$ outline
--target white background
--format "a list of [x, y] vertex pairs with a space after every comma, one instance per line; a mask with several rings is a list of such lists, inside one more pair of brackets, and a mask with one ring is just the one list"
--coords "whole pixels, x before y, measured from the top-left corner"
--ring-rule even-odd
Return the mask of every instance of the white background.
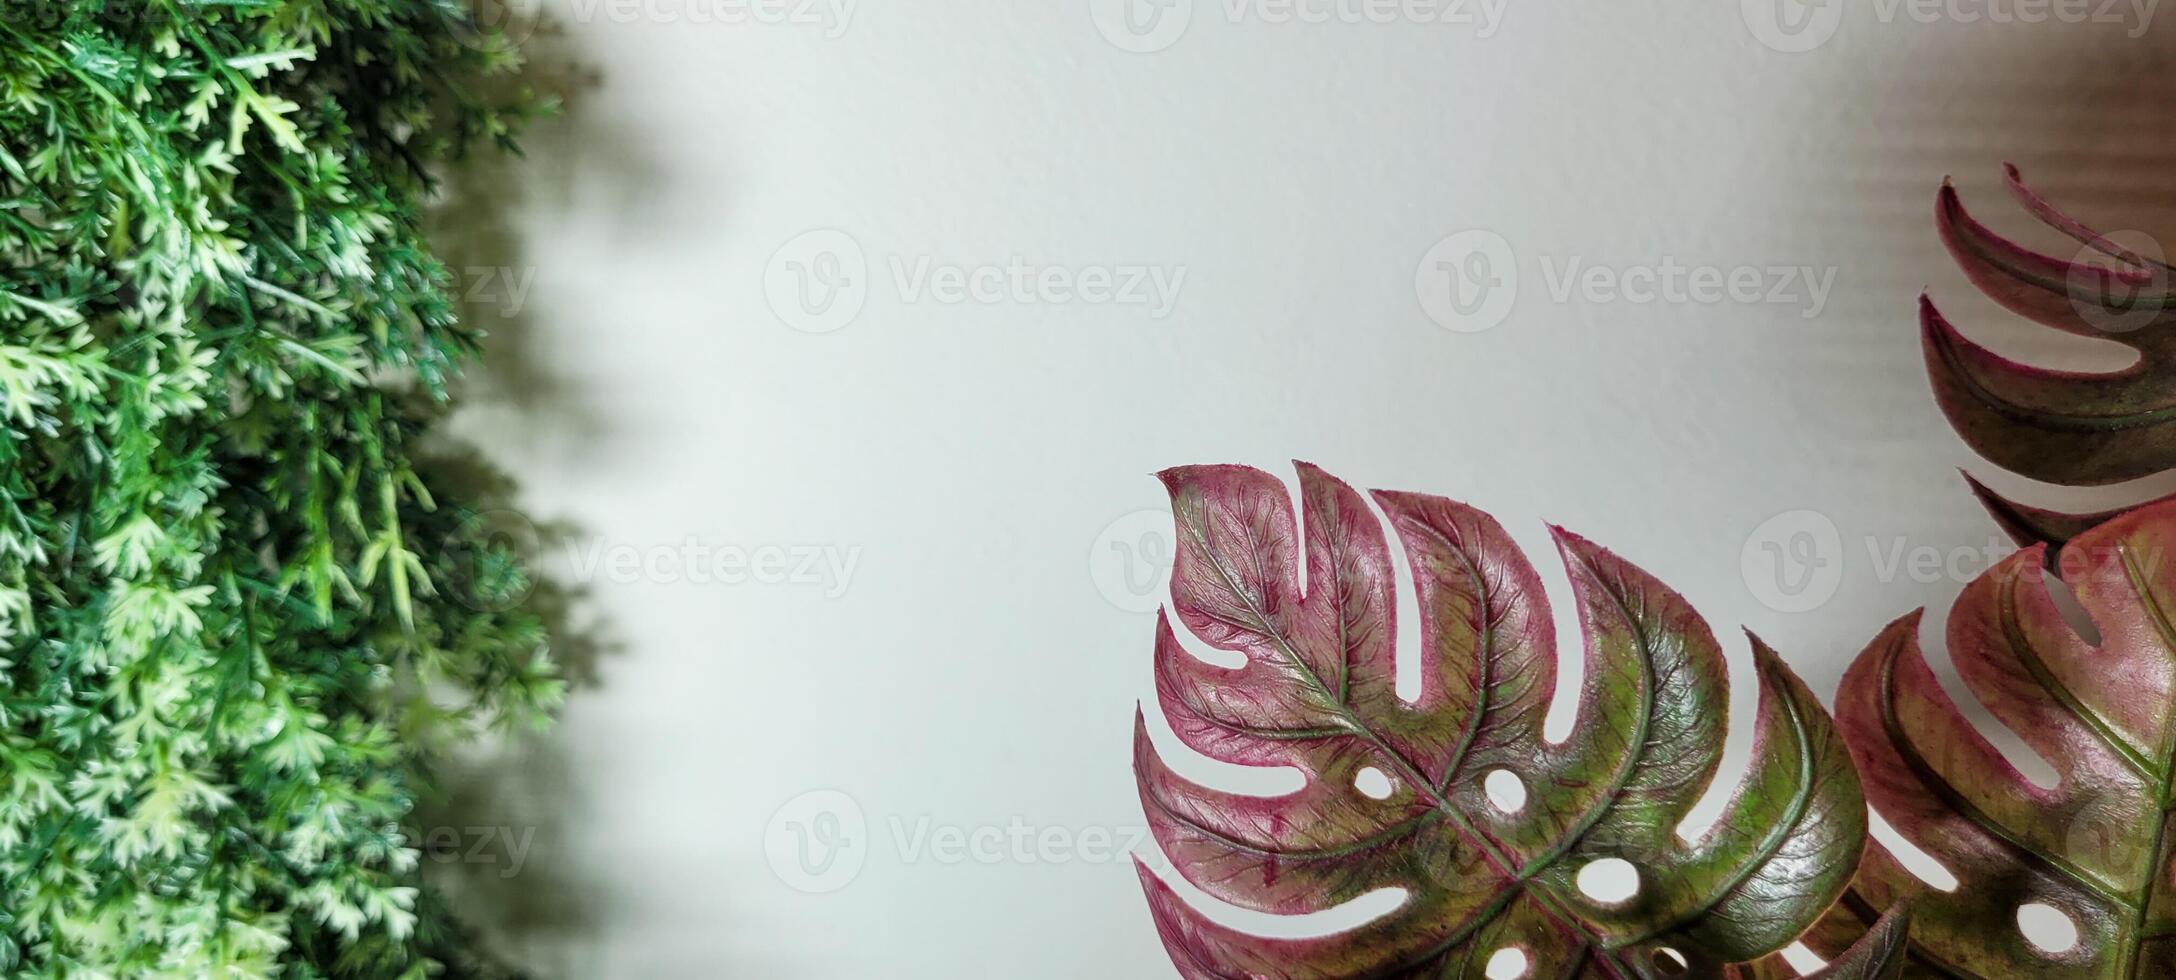
[[[526, 511], [575, 529], [545, 564], [588, 594], [575, 629], [608, 642], [556, 732], [456, 774], [458, 821], [535, 832], [519, 874], [459, 865], [469, 903], [501, 947], [549, 978], [1170, 977], [1127, 859], [943, 861], [901, 853], [896, 835], [984, 827], [1127, 834], [1141, 822], [1129, 767], [1132, 713], [1148, 686], [1152, 615], [1128, 606], [1112, 523], [1164, 503], [1152, 471], [1184, 462], [1319, 463], [1359, 486], [1443, 493], [1498, 514], [1560, 587], [1543, 520], [1602, 541], [1675, 586], [1712, 620], [1744, 679], [1741, 623], [1766, 637], [1825, 698], [1862, 642], [1916, 605], [1945, 606], [1994, 533], [1955, 473], [1972, 459], [1939, 417], [1922, 376], [1912, 304], [1923, 286], [1972, 334], [2013, 353], [2047, 349], [1968, 287], [1939, 251], [1929, 214], [1945, 173], [1998, 229], [2032, 231], [1999, 192], [1999, 163], [2012, 158], [2051, 195], [2111, 227], [2176, 228], [2166, 88], [2175, 25], [2005, 23], [2015, 5], [1958, 5], [1931, 24], [1856, 2], [1831, 39], [1803, 54], [1764, 44], [1737, 3], [1513, 3], [1494, 24], [1283, 23], [1198, 0], [1174, 44], [1147, 54], [1112, 43], [1083, 0], [866, 4], [845, 23], [717, 23], [710, 1], [556, 0], [557, 37], [585, 77], [566, 117], [534, 133], [525, 164], [489, 172], [487, 210], [461, 202], [450, 236], [505, 223], [455, 255], [475, 299], [499, 305], [490, 359], [459, 428], [520, 481]], [[1161, 268], [1186, 276], [1169, 316], [1121, 303], [905, 298], [892, 266], [1005, 264]], [[1668, 257], [1687, 267], [1810, 267], [1836, 278], [1818, 317], [1796, 302], [1646, 302], [1550, 292], [1567, 265], [1659, 269]], [[1470, 228], [1500, 236], [1518, 269], [1503, 322], [1478, 333], [1445, 329], [1424, 307], [1423, 255]], [[865, 261], [860, 314], [832, 332], [808, 333], [765, 290], [814, 256], [779, 249], [818, 228], [844, 232]], [[865, 819], [859, 876], [823, 895], [773, 871], [801, 793], [842, 792]], [[847, 579], [719, 582], [670, 563], [626, 575], [581, 565], [617, 551], [678, 556], [821, 548], [857, 559]], [[1803, 510], [1781, 526], [1836, 529], [1820, 557], [1836, 591], [1808, 612], [1776, 593], [1761, 548], [1764, 521]], [[1882, 573], [1887, 558], [1915, 552], [1962, 556], [1937, 574]], [[517, 301], [480, 282], [502, 267], [530, 285]]]

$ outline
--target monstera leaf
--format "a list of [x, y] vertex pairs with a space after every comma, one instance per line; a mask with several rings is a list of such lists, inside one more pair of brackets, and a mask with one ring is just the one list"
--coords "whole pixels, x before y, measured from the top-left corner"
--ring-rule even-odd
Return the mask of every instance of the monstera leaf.
[[[1862, 848], [1865, 811], [1850, 760], [1823, 709], [1769, 648], [1753, 641], [1760, 693], [1752, 767], [1713, 831], [1688, 844], [1675, 831], [1716, 773], [1726, 731], [1727, 677], [1717, 641], [1681, 598], [1623, 560], [1575, 535], [1555, 532], [1584, 625], [1586, 654], [1576, 725], [1562, 745], [1542, 738], [1557, 665], [1549, 605], [1534, 571], [1491, 517], [1446, 499], [1402, 493], [1374, 493], [1402, 545], [1417, 600], [1421, 691], [1409, 702], [1396, 692], [1394, 559], [1380, 521], [1357, 492], [1316, 468], [1302, 465], [1297, 510], [1277, 477], [1232, 465], [1166, 471], [1178, 531], [1172, 609], [1197, 638], [1246, 662], [1230, 670], [1183, 650], [1168, 620], [1159, 620], [1156, 655], [1159, 702], [1180, 741], [1210, 758], [1245, 766], [1297, 768], [1307, 782], [1288, 796], [1264, 797], [1213, 791], [1177, 775], [1137, 725], [1136, 770], [1148, 822], [1177, 872], [1215, 898], [1256, 910], [1290, 915], [1330, 909], [1382, 888], [1405, 892], [1395, 911], [1349, 931], [1314, 939], [1265, 939], [1213, 923], [1144, 868], [1141, 874], [1161, 937], [1183, 976], [1224, 980], [1481, 977], [1505, 949], [1518, 950], [1531, 977], [1719, 976], [1719, 964], [1756, 958], [1793, 941], [1841, 892]], [[1639, 879], [1633, 894], [1591, 898], [1580, 879], [1629, 860]]]
[[[2040, 221], [2080, 243], [2076, 256], [2064, 258], [2031, 251], [1992, 232], [1966, 212], [1954, 187], [1945, 183], [1938, 198], [1937, 223], [1942, 239], [1971, 282], [2006, 308], [2058, 331], [2122, 343], [2137, 353], [2137, 361], [2123, 370], [2099, 374], [2049, 370], [2011, 361], [1967, 339], [1926, 299], [1921, 306], [1923, 345], [1937, 399], [1963, 438], [1989, 461], [2032, 479], [2067, 485], [2101, 485], [2147, 476], [2176, 466], [2176, 304], [2170, 266], [2116, 242], [2063, 213], [2026, 187], [2012, 166], [2006, 171], [2011, 194]], [[2024, 543], [2059, 543], [2114, 514], [2067, 514], [2023, 506], [1996, 495], [1975, 481], [1974, 489], [2007, 531]]]
[[[1817, 951], [1849, 940], [1876, 909], [1907, 900], [1914, 914], [1908, 977], [2130, 978], [2167, 976], [2176, 966], [2176, 836], [2168, 833], [2176, 802], [2176, 566], [2176, 502], [2143, 507], [2073, 538], [2061, 551], [2062, 575], [2100, 636], [2096, 644], [2080, 637], [2049, 593], [2039, 544], [2013, 555], [1967, 587], [1948, 619], [1948, 644], [1958, 672], [1988, 710], [2054, 767], [2059, 779], [2052, 788], [2034, 784], [1984, 739], [1946, 695], [1917, 645], [1918, 613], [1894, 623], [1854, 664], [1837, 699], [1837, 713], [1874, 809], [1957, 879], [1954, 888], [1937, 888], [1913, 874], [1879, 843], [1869, 846], [1860, 872], [1828, 921], [1806, 939]], [[2066, 918], [2075, 935], [2033, 936], [2022, 927], [2026, 913]]]
[[1859, 943], [1825, 968], [1807, 976], [1811, 980], [1896, 980], [1904, 975], [1907, 964], [1906, 952], [1910, 917], [1908, 912], [1900, 908], [1885, 915]]
[[1761, 963], [1732, 969], [1732, 973], [1739, 980], [1785, 980], [1802, 976], [1807, 980], [1895, 980], [1906, 975], [1909, 920], [1909, 912], [1900, 907], [1886, 914], [1855, 944], [1835, 960], [1811, 974], [1800, 974], [1779, 955]]

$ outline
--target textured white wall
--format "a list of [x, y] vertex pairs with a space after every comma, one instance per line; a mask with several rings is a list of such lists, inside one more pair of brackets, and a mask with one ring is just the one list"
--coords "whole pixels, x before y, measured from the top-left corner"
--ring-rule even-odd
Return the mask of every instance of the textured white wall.
[[[554, 0], [567, 47], [598, 79], [498, 188], [514, 233], [464, 254], [465, 268], [509, 267], [528, 287], [495, 340], [496, 365], [463, 426], [522, 482], [529, 511], [579, 528], [551, 564], [587, 582], [589, 619], [616, 643], [553, 737], [464, 779], [465, 820], [537, 830], [519, 875], [474, 874], [478, 907], [518, 956], [554, 977], [1169, 977], [1125, 859], [945, 861], [903, 850], [943, 828], [1051, 831], [1063, 850], [1140, 824], [1128, 763], [1132, 713], [1149, 680], [1150, 615], [1128, 598], [1120, 543], [1162, 533], [1153, 470], [1182, 462], [1319, 463], [1359, 485], [1450, 494], [1497, 513], [1561, 586], [1540, 522], [1550, 519], [1606, 543], [1678, 588], [1716, 624], [1743, 679], [1742, 623], [1770, 640], [1825, 697], [1861, 644], [1892, 617], [1956, 592], [1951, 576], [1881, 572], [1900, 547], [1981, 564], [1991, 531], [1955, 475], [1970, 458], [1938, 416], [1920, 374], [1912, 300], [1927, 285], [1966, 329], [2009, 350], [2038, 349], [1947, 266], [1928, 221], [1935, 187], [1948, 172], [1998, 228], [2024, 228], [1997, 191], [1998, 163], [2014, 158], [2053, 195], [2117, 227], [2176, 228], [2166, 89], [2175, 24], [2134, 39], [2137, 11], [2113, 23], [2010, 23], [2033, 5], [1954, 3], [1932, 24], [1897, 3], [1854, 4], [1825, 44], [1788, 54], [1803, 36], [1756, 32], [1767, 2], [1416, 5], [1467, 23], [1275, 23], [1276, 5], [1179, 0], [1143, 41], [1089, 0], [861, 4], [843, 24], [819, 4], [815, 23], [728, 22], [732, 2]], [[1552, 294], [1574, 264], [1628, 274], [1808, 267], [1833, 284], [1820, 305], [1798, 278], [1784, 302]], [[1093, 291], [1100, 273], [1161, 272], [1171, 307], [1044, 296], [951, 302], [911, 291], [919, 268], [1015, 264]], [[792, 887], [838, 881], [772, 869], [823, 789], [843, 792], [865, 820], [859, 875], [827, 895]], [[1833, 527], [1834, 595], [1812, 609], [1775, 592], [1757, 535], [1769, 520], [1768, 531]], [[1517, 274], [1462, 330], [1445, 329], [1435, 259], [1470, 262], [1473, 244]], [[690, 539], [700, 559], [767, 547], [853, 562], [849, 575], [762, 565], [735, 583], [677, 566]], [[838, 272], [854, 283], [834, 307], [802, 309], [797, 277]], [[637, 553], [672, 552], [645, 573], [611, 565]]]

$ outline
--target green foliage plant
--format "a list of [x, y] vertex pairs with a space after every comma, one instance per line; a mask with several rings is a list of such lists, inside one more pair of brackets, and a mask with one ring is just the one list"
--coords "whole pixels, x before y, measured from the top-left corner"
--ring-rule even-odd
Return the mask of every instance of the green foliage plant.
[[0, 565], [0, 975], [12, 978], [401, 978], [492, 975], [421, 881], [416, 839], [402, 827], [430, 789], [432, 760], [448, 746], [494, 727], [540, 725], [564, 694], [517, 560], [502, 549], [456, 546], [484, 508], [422, 462], [425, 435], [449, 407], [449, 385], [479, 347], [479, 333], [458, 319], [449, 274], [419, 230], [439, 172], [473, 148], [510, 147], [520, 125], [548, 107], [507, 80], [519, 53], [460, 6], [443, 0], [154, 0], [63, 3], [0, 2]]

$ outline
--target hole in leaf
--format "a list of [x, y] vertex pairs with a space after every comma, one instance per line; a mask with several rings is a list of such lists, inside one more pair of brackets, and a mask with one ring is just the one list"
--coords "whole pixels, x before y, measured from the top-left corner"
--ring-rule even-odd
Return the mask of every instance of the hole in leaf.
[[1517, 813], [1524, 809], [1527, 798], [1526, 786], [1519, 777], [1507, 770], [1499, 769], [1489, 772], [1484, 779], [1484, 788], [1493, 806], [1505, 813]]
[[1355, 779], [1355, 787], [1363, 794], [1373, 799], [1381, 800], [1387, 798], [1392, 794], [1394, 787], [1388, 776], [1376, 767], [1365, 767], [1358, 772]]
[[1782, 959], [1801, 976], [1814, 975], [1829, 964], [1822, 958], [1802, 942], [1794, 942], [1781, 952]]
[[2080, 938], [2076, 924], [2069, 916], [2054, 907], [2040, 903], [2022, 905], [2016, 914], [2019, 930], [2034, 947], [2046, 953], [2064, 953], [2076, 947]]
[[2098, 646], [2102, 641], [2100, 630], [2068, 582], [2086, 574], [2082, 569], [2094, 556], [2082, 551], [2077, 553], [2065, 553], [2063, 557], [2064, 577], [2049, 576], [2045, 581], [2048, 594], [2074, 632], [2087, 644]]
[[1933, 888], [1946, 893], [1955, 893], [1962, 884], [1945, 866], [1895, 829], [1879, 812], [1869, 812], [1869, 831], [1871, 839], [1887, 848], [1911, 874]]
[[1490, 980], [1515, 980], [1526, 975], [1529, 968], [1529, 960], [1527, 955], [1521, 948], [1507, 947], [1496, 951], [1486, 965], [1485, 976]]
[[[1929, 665], [1934, 668], [1937, 680], [1970, 725], [2034, 786], [2041, 789], [2052, 789], [2061, 782], [2060, 773], [2017, 730], [1999, 720], [1972, 689], [1966, 685], [1954, 664], [1938, 664], [1930, 660]], [[1944, 617], [1926, 617], [1921, 627], [1922, 650], [1944, 649], [1948, 643], [1947, 626]], [[2060, 588], [2058, 581], [2050, 577], [2045, 580], [2052, 594]]]
[[1578, 872], [1577, 884], [1581, 892], [1590, 898], [1603, 903], [1617, 904], [1629, 900], [1639, 892], [1640, 884], [1637, 869], [1626, 860], [1615, 858], [1606, 858], [1589, 863]]
[[1657, 971], [1666, 976], [1680, 976], [1689, 972], [1690, 966], [1689, 962], [1679, 951], [1669, 948], [1660, 948], [1652, 952], [1651, 959]]

